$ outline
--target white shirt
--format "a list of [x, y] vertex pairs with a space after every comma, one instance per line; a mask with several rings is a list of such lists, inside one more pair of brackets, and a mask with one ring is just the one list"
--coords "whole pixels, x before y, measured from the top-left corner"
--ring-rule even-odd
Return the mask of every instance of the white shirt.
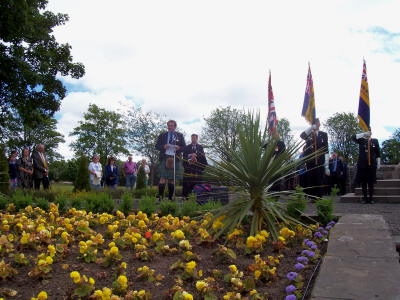
[[89, 171], [94, 172], [95, 172], [97, 176], [95, 177], [91, 172], [90, 175], [90, 180], [92, 183], [98, 180], [99, 179], [101, 179], [102, 173], [102, 167], [100, 163], [101, 162], [93, 163], [95, 162], [90, 162], [88, 169]]

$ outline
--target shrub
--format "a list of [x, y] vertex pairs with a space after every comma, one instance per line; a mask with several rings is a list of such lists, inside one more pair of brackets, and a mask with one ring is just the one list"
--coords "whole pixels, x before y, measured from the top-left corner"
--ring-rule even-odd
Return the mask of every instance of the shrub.
[[198, 209], [203, 212], [211, 211], [215, 209], [220, 208], [222, 205], [220, 201], [210, 201], [203, 204], [204, 205], [200, 205], [199, 204]]
[[133, 198], [131, 193], [130, 193], [127, 192], [122, 195], [121, 202], [119, 209], [126, 215], [127, 215], [132, 211], [133, 207]]
[[76, 195], [71, 198], [70, 203], [72, 208], [81, 209], [86, 206], [86, 198], [80, 195]]
[[299, 220], [304, 211], [305, 211], [307, 202], [306, 199], [305, 194], [300, 186], [295, 187], [297, 188], [295, 193], [291, 195], [286, 207], [288, 215], [292, 217]]
[[57, 194], [59, 193], [48, 190], [36, 190], [34, 191], [33, 191], [32, 195], [34, 199], [39, 198], [43, 198], [47, 200], [49, 202], [54, 202]]
[[333, 220], [333, 203], [332, 199], [321, 199], [316, 201], [315, 206], [316, 204], [317, 214], [320, 222], [325, 225], [326, 224]]
[[23, 209], [28, 206], [33, 204], [31, 203], [33, 202], [32, 195], [29, 193], [25, 193], [22, 191], [18, 190], [12, 195], [11, 200], [11, 202], [13, 202], [17, 210]]
[[74, 192], [79, 191], [88, 191], [90, 190], [89, 177], [89, 173], [88, 169], [89, 161], [87, 157], [83, 155], [78, 159], [77, 166], [78, 164], [77, 174], [76, 178], [74, 182]]
[[175, 216], [177, 211], [177, 204], [175, 201], [171, 201], [170, 200], [166, 201], [161, 201], [159, 206], [160, 210], [160, 214], [163, 216], [170, 214]]
[[101, 213], [105, 212], [110, 213], [114, 210], [115, 205], [114, 201], [108, 193], [102, 192], [100, 193], [89, 193], [84, 201], [86, 210], [96, 213]]
[[197, 215], [199, 210], [199, 206], [196, 201], [192, 200], [186, 200], [188, 201], [183, 201], [181, 208], [179, 212], [179, 216], [184, 217], [182, 216], [186, 216], [193, 217]]
[[54, 203], [58, 205], [58, 208], [60, 212], [65, 212], [67, 208], [68, 198], [68, 196], [64, 193], [59, 193], [55, 198]]
[[8, 167], [8, 163], [7, 159], [5, 155], [5, 150], [4, 145], [0, 145], [0, 193], [7, 194], [9, 190], [9, 180]]
[[46, 211], [47, 211], [49, 207], [49, 203], [47, 199], [43, 198], [37, 198], [35, 199], [36, 205], [36, 206]]
[[6, 208], [8, 204], [8, 200], [6, 196], [6, 195], [0, 193], [0, 210], [2, 210]]
[[140, 164], [137, 174], [136, 189], [141, 189], [146, 188], [146, 184], [145, 183], [146, 179], [146, 175], [143, 167]]
[[150, 215], [156, 211], [156, 199], [155, 197], [147, 196], [143, 196], [139, 201], [139, 210], [147, 214], [148, 215]]
[[135, 199], [136, 198], [142, 198], [144, 196], [156, 197], [157, 193], [158, 193], [157, 189], [153, 188], [145, 188], [141, 189], [138, 189], [134, 190]]

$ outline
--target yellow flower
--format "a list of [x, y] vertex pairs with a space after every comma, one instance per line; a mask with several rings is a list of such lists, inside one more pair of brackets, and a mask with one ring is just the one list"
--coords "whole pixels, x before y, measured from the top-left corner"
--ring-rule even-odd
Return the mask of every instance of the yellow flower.
[[201, 292], [202, 291], [209, 286], [208, 285], [205, 281], [200, 280], [202, 281], [197, 281], [196, 284], [196, 289]]
[[42, 259], [40, 259], [37, 264], [39, 265], [37, 266], [41, 266], [46, 264], [46, 260]]
[[53, 260], [51, 256], [47, 256], [46, 259], [46, 263], [48, 264], [52, 264], [53, 262]]
[[89, 278], [89, 282], [92, 286], [93, 285], [95, 284], [95, 280], [91, 277]]
[[173, 238], [181, 240], [185, 238], [185, 237], [184, 233], [180, 230], [177, 230], [173, 232], [172, 231], [171, 235]]
[[260, 248], [261, 246], [261, 242], [257, 238], [253, 236], [249, 236], [246, 241], [246, 244], [247, 248], [254, 249]]
[[70, 273], [70, 277], [74, 280], [72, 281], [77, 284], [78, 283], [80, 283], [81, 279], [79, 272], [75, 271], [74, 271]]
[[119, 253], [119, 251], [118, 247], [114, 246], [112, 248], [111, 246], [110, 253], [111, 255], [115, 255]]
[[193, 271], [196, 266], [196, 262], [195, 261], [191, 261], [187, 263], [186, 264], [185, 270], [190, 273], [191, 272]]
[[278, 239], [279, 241], [284, 242], [285, 242], [285, 238], [281, 236], [279, 236]]
[[250, 291], [249, 294], [251, 296], [257, 294], [257, 290], [254, 289]]
[[141, 297], [143, 297], [146, 293], [146, 291], [145, 290], [141, 290], [138, 292], [138, 296]]
[[261, 275], [261, 271], [260, 270], [256, 270], [254, 273], [254, 275], [255, 279], [259, 279], [259, 278]]
[[189, 244], [191, 243], [187, 240], [181, 240], [179, 243], [179, 247], [183, 248], [184, 249], [189, 250], [193, 247]]
[[119, 284], [121, 289], [126, 289], [127, 287], [127, 281], [128, 281], [126, 276], [122, 275], [120, 275], [117, 280], [118, 284]]
[[271, 275], [275, 275], [276, 271], [276, 267], [274, 267], [268, 270], [268, 271]]
[[184, 300], [193, 300], [193, 296], [189, 293], [188, 293], [185, 291], [183, 291], [182, 294], [182, 296]]
[[50, 254], [50, 256], [54, 257], [53, 256], [55, 255], [56, 251], [55, 247], [52, 245], [48, 245], [48, 250]]
[[38, 294], [37, 299], [40, 300], [46, 300], [48, 297], [47, 293], [44, 291], [42, 291]]
[[238, 270], [237, 269], [236, 265], [230, 265], [229, 268], [232, 273], [237, 273]]
[[127, 263], [126, 262], [122, 262], [120, 265], [121, 268], [126, 269], [127, 267]]

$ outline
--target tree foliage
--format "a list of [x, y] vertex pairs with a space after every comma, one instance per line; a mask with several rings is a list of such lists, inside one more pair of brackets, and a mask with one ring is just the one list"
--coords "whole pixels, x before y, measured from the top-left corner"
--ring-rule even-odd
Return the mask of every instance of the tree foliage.
[[74, 182], [75, 179], [77, 175], [78, 160], [75, 158], [68, 160], [57, 160], [50, 163], [49, 168], [49, 179], [57, 182], [60, 181], [65, 181]]
[[9, 186], [9, 180], [8, 167], [8, 163], [5, 152], [5, 148], [4, 145], [0, 144], [0, 193], [6, 194], [8, 192]]
[[100, 161], [104, 167], [108, 156], [117, 156], [121, 154], [129, 155], [127, 148], [127, 132], [122, 115], [116, 112], [103, 109], [94, 104], [90, 104], [88, 110], [84, 115], [83, 121], [79, 121], [79, 126], [75, 127], [70, 136], [76, 136], [77, 140], [70, 145], [77, 155], [85, 154], [85, 155], [90, 156], [95, 153], [100, 154]]
[[351, 113], [341, 112], [343, 113], [336, 113], [328, 119], [324, 125], [327, 130], [329, 137], [330, 146], [331, 150], [343, 155], [346, 160], [351, 164], [357, 160], [358, 156], [358, 145], [352, 141], [352, 136], [362, 131], [360, 127], [357, 119], [355, 115]]
[[19, 118], [14, 118], [12, 117], [8, 118], [7, 127], [10, 129], [4, 139], [10, 149], [19, 149], [20, 153], [23, 147], [27, 147], [33, 151], [38, 144], [44, 144], [46, 148], [46, 155], [50, 163], [51, 162], [61, 158], [61, 156], [57, 151], [58, 145], [65, 142], [63, 135], [57, 131], [57, 121], [53, 118], [43, 116], [32, 122], [25, 122]]
[[228, 154], [230, 150], [237, 150], [239, 143], [239, 135], [238, 126], [244, 122], [249, 117], [243, 110], [239, 110], [229, 106], [218, 108], [212, 111], [210, 116], [204, 119], [206, 123], [202, 130], [201, 141], [211, 156], [225, 159], [229, 159]]
[[83, 155], [78, 158], [77, 165], [77, 175], [74, 182], [74, 191], [88, 191], [90, 190], [89, 177], [89, 169], [88, 171], [89, 159], [84, 155]]
[[382, 143], [382, 159], [385, 164], [396, 164], [400, 163], [400, 128], [395, 131], [390, 139], [386, 140]]
[[284, 118], [283, 118], [279, 120], [277, 126], [277, 132], [279, 133], [280, 139], [282, 139], [287, 147], [293, 145], [294, 143], [294, 139], [291, 128], [290, 127], [290, 123], [288, 119]]
[[53, 28], [65, 24], [68, 20], [68, 14], [56, 14], [45, 10], [48, 2], [47, 0], [2, 0], [0, 6], [0, 127], [4, 127], [7, 117], [12, 114], [17, 115], [30, 125], [36, 117], [51, 116], [59, 109], [60, 103], [66, 94], [66, 89], [58, 76], [70, 76], [75, 79], [84, 76], [84, 66], [80, 63], [74, 63], [71, 54], [71, 46], [67, 44], [59, 44], [53, 34]]

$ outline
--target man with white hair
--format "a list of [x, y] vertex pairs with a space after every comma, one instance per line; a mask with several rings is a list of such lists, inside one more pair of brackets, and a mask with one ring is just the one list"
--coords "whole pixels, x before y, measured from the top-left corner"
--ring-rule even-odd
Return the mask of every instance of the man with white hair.
[[353, 141], [359, 145], [359, 156], [357, 166], [356, 183], [361, 184], [363, 196], [363, 203], [374, 203], [373, 197], [374, 191], [374, 184], [376, 181], [376, 170], [380, 168], [381, 164], [380, 152], [380, 148], [378, 140], [374, 138], [371, 138], [371, 131], [360, 133], [353, 136]]

